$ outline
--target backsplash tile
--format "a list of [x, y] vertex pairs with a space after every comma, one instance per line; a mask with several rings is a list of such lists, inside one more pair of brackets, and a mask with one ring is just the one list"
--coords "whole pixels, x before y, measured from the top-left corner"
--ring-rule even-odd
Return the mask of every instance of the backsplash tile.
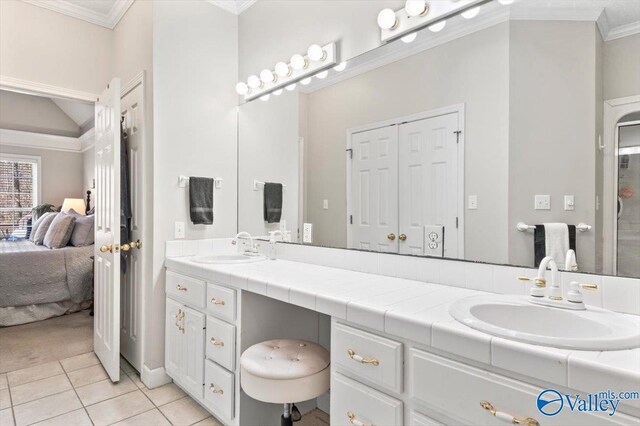
[[630, 278], [612, 277], [602, 276], [603, 296], [603, 307], [612, 310], [636, 315], [640, 315], [640, 280]]
[[470, 262], [465, 264], [465, 287], [471, 289], [492, 292], [494, 287], [493, 282], [493, 269], [492, 265], [473, 263]]

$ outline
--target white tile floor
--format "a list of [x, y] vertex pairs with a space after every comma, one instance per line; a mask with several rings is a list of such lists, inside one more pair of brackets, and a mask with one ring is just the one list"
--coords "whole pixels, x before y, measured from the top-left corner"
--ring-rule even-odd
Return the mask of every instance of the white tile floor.
[[19, 370], [0, 375], [0, 426], [53, 425], [67, 426], [102, 425], [129, 425], [160, 426], [164, 425], [185, 426], [191, 425], [206, 426], [220, 426], [218, 422], [174, 384], [168, 384], [152, 390], [146, 388], [135, 371], [126, 361], [122, 360], [122, 373], [120, 382], [114, 385], [108, 378], [95, 355], [92, 352]]

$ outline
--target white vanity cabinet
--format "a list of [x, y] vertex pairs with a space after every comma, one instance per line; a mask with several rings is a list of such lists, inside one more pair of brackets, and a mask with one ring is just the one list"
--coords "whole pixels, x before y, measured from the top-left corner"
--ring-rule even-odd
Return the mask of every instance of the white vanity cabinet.
[[165, 366], [166, 373], [183, 389], [226, 424], [232, 425], [236, 424], [235, 420], [236, 358], [236, 329], [235, 320], [237, 299], [235, 290], [182, 274], [167, 269], [166, 276]]

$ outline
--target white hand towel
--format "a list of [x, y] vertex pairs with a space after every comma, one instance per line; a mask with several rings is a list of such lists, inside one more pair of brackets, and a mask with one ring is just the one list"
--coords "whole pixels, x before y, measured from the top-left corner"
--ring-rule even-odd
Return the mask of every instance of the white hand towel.
[[567, 224], [563, 223], [544, 223], [545, 231], [545, 248], [546, 256], [551, 256], [560, 268], [565, 262], [567, 253], [570, 248], [569, 237], [569, 229]]

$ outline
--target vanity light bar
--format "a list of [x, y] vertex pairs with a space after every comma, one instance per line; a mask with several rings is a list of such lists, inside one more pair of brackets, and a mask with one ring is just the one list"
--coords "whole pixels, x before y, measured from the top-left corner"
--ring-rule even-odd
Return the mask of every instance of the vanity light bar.
[[[312, 76], [319, 74], [333, 67], [337, 64], [337, 51], [335, 43], [330, 43], [324, 46], [313, 45], [310, 47], [307, 55], [293, 55], [290, 63], [279, 62], [276, 66], [274, 71], [270, 70], [263, 70], [260, 74], [262, 78], [254, 76], [249, 77], [247, 83], [238, 83], [236, 89], [239, 94], [244, 94], [244, 99], [248, 101], [261, 97], [265, 97], [274, 92], [282, 93], [282, 89], [292, 85], [302, 80], [309, 81]], [[243, 93], [243, 88], [247, 88], [247, 93]], [[286, 72], [288, 66], [288, 75]]]
[[[386, 9], [380, 12], [378, 19], [378, 23], [381, 29], [381, 42], [386, 43], [411, 34], [422, 29], [436, 24], [441, 23], [440, 28], [431, 30], [436, 32], [443, 27], [442, 23], [447, 19], [479, 7], [483, 4], [490, 2], [494, 0], [472, 0], [424, 1], [424, 12], [417, 14], [416, 2], [422, 3], [422, 0], [409, 0], [406, 7], [394, 12], [390, 9]], [[478, 12], [472, 12], [467, 15], [469, 19], [474, 16]], [[395, 15], [395, 21], [393, 20], [392, 11]], [[413, 15], [408, 15], [410, 11]]]

